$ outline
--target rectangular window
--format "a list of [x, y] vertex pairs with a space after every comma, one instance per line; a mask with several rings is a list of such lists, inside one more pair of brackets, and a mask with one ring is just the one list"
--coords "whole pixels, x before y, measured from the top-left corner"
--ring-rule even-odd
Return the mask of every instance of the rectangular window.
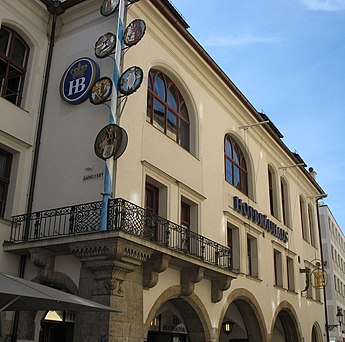
[[153, 241], [157, 240], [158, 234], [157, 217], [158, 213], [159, 193], [159, 189], [156, 187], [146, 182], [145, 189], [145, 207], [146, 211], [145, 216], [145, 225], [143, 231], [143, 238]]
[[0, 150], [0, 217], [4, 217], [4, 214], [5, 210], [8, 191], [9, 184], [10, 182], [10, 178], [12, 159], [12, 154], [9, 153], [1, 149]]
[[169, 235], [166, 231], [166, 225], [162, 224], [165, 222], [158, 217], [166, 218], [167, 208], [167, 187], [156, 180], [147, 175], [145, 185], [145, 198], [144, 196], [145, 215], [144, 219], [145, 219], [143, 230], [143, 236], [145, 239], [158, 242], [162, 244], [166, 244], [168, 243], [167, 239]]
[[292, 258], [288, 257], [287, 257], [286, 261], [287, 267], [287, 271], [288, 289], [290, 291], [294, 291], [295, 289], [294, 269], [294, 263]]
[[280, 251], [274, 250], [274, 269], [275, 285], [279, 287], [283, 287], [283, 283], [282, 266], [282, 255]]
[[159, 191], [160, 190], [156, 187], [148, 183], [146, 183], [145, 192], [145, 209], [148, 210], [154, 214], [158, 215]]
[[230, 249], [230, 261], [232, 270], [237, 271], [241, 270], [240, 269], [240, 258], [239, 231], [238, 227], [235, 226], [229, 223], [227, 225], [227, 245]]
[[181, 195], [180, 210], [180, 224], [184, 229], [181, 233], [181, 241], [182, 245], [181, 247], [182, 251], [189, 253], [193, 255], [200, 256], [202, 252], [202, 247], [199, 239], [197, 234], [198, 228], [198, 205], [187, 198]]
[[182, 201], [181, 204], [181, 226], [185, 228], [190, 229], [190, 205]]
[[257, 239], [251, 235], [247, 234], [247, 274], [253, 277], [258, 277], [258, 252]]

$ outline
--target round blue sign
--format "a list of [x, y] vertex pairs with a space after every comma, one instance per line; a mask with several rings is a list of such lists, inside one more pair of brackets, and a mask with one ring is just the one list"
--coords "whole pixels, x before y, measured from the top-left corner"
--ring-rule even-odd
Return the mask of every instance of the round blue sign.
[[72, 63], [67, 69], [63, 75], [60, 84], [60, 94], [63, 100], [73, 105], [79, 104], [83, 102], [89, 98], [89, 94], [93, 84], [98, 79], [99, 75], [99, 68], [97, 64], [91, 59], [87, 57], [82, 57]]

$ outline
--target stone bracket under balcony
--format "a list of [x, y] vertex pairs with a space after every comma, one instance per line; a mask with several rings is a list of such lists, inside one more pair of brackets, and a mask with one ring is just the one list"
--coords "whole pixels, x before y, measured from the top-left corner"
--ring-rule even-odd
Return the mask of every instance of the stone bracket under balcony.
[[154, 287], [158, 282], [159, 273], [163, 272], [164, 271], [168, 268], [170, 260], [170, 256], [164, 254], [158, 253], [153, 253], [150, 257], [148, 261], [144, 264], [143, 283], [144, 288], [148, 289]]
[[211, 283], [211, 300], [214, 304], [222, 300], [223, 296], [223, 292], [229, 289], [231, 284], [231, 281], [236, 278], [224, 275], [222, 276], [212, 278]]
[[181, 292], [182, 296], [188, 297], [189, 296], [194, 292], [195, 284], [199, 282], [203, 279], [204, 275], [204, 268], [200, 267], [197, 267], [193, 268], [189, 268], [181, 270]]

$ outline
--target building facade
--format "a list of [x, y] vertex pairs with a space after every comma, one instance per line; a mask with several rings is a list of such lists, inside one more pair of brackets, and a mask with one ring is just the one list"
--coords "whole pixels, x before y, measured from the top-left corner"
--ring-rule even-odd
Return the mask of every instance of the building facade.
[[338, 321], [337, 312], [343, 312], [345, 307], [345, 278], [344, 274], [345, 268], [344, 261], [345, 249], [345, 239], [342, 231], [327, 205], [319, 204], [320, 226], [322, 243], [323, 255], [325, 262], [325, 269], [327, 273], [327, 284], [325, 289], [326, 293], [326, 301], [328, 320], [331, 329], [329, 333], [330, 337], [330, 341], [342, 341], [344, 336], [342, 327], [337, 325]]
[[[100, 231], [103, 184], [107, 168], [104, 161], [95, 154], [95, 140], [101, 130], [108, 125], [110, 103], [95, 105], [78, 97], [84, 91], [85, 71], [98, 65], [101, 76], [113, 77], [115, 59], [95, 57], [96, 43], [103, 34], [115, 33], [118, 11], [106, 7], [101, 0], [68, 0], [61, 2], [34, 1], [40, 21], [34, 17], [35, 11], [26, 8], [35, 32], [46, 34], [31, 48], [43, 57], [52, 46], [51, 62], [47, 58], [36, 66], [32, 60], [26, 82], [31, 82], [51, 64], [47, 91], [42, 93], [42, 83], [33, 88], [23, 84], [23, 101], [37, 101], [46, 95], [45, 111], [39, 143], [32, 207], [26, 215], [25, 192], [18, 196], [21, 206], [12, 211], [12, 226], [4, 244], [4, 254], [12, 258], [26, 258], [23, 277], [119, 308], [122, 313], [65, 313], [59, 323], [48, 319], [45, 312], [21, 312], [17, 321], [17, 339], [29, 341], [50, 341], [49, 332], [55, 329], [67, 341], [229, 341], [323, 341], [326, 337], [322, 290], [313, 287], [312, 273], [321, 257], [316, 200], [323, 192], [299, 155], [291, 152], [282, 140], [283, 136], [265, 114], [259, 113], [189, 33], [187, 23], [167, 0], [128, 1], [125, 27], [137, 19], [145, 20], [146, 31], [139, 43], [124, 50], [123, 71], [136, 65], [143, 71], [143, 80], [138, 90], [120, 99], [119, 105], [121, 116], [117, 122], [128, 134], [127, 146], [110, 171], [113, 176], [112, 193], [106, 212], [106, 229]], [[1, 1], [1, 7], [11, 7], [10, 13], [16, 13], [25, 0]], [[2, 332], [10, 333], [11, 317], [2, 314]], [[19, 34], [23, 19], [12, 19], [10, 28]], [[72, 104], [62, 97], [66, 94], [76, 98], [79, 104]], [[2, 19], [3, 29], [10, 20], [6, 11]], [[55, 30], [53, 45], [49, 34]], [[64, 79], [71, 78], [64, 89]], [[27, 94], [30, 89], [38, 94]]]
[[[35, 138], [43, 85], [42, 81], [47, 52], [47, 22], [48, 18], [44, 6], [37, 2], [19, 1], [1, 1], [0, 6], [1, 40], [0, 55], [0, 104], [1, 108], [0, 123], [0, 240], [4, 241], [9, 239], [11, 228], [11, 215], [25, 212], [27, 207], [27, 197], [30, 185], [30, 177], [34, 151]], [[0, 271], [17, 275], [19, 266], [20, 255], [11, 253], [5, 253], [1, 247], [0, 254]], [[10, 332], [10, 326], [5, 322], [12, 321], [13, 313], [4, 313], [1, 317], [1, 334], [7, 336]]]

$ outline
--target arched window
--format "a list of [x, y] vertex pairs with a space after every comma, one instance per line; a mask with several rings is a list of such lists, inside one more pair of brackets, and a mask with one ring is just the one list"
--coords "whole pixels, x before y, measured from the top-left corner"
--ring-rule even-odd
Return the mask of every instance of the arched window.
[[226, 135], [224, 145], [225, 171], [225, 179], [239, 190], [248, 196], [248, 174], [246, 162], [244, 155], [241, 149], [237, 143], [230, 135]]
[[268, 166], [268, 187], [269, 197], [270, 213], [277, 218], [278, 218], [277, 196], [276, 177], [276, 176], [275, 172], [271, 166]]
[[308, 206], [308, 217], [310, 233], [311, 244], [315, 247], [316, 247], [315, 227], [314, 222], [314, 213], [312, 208], [310, 204]]
[[174, 140], [186, 150], [190, 152], [190, 121], [187, 107], [183, 97], [174, 83], [165, 74], [158, 70], [153, 69], [149, 71], [148, 88], [147, 117], [149, 122], [168, 136]]
[[0, 31], [0, 95], [19, 107], [21, 103], [23, 89], [29, 53], [29, 48], [27, 44], [21, 36], [13, 30], [3, 25]]
[[300, 213], [301, 223], [302, 233], [303, 239], [309, 242], [309, 237], [307, 227], [306, 213], [306, 209], [304, 200], [301, 195], [300, 198]]
[[282, 216], [282, 220], [283, 222], [286, 226], [290, 226], [289, 206], [289, 202], [288, 185], [285, 179], [283, 178], [280, 179], [281, 197]]

